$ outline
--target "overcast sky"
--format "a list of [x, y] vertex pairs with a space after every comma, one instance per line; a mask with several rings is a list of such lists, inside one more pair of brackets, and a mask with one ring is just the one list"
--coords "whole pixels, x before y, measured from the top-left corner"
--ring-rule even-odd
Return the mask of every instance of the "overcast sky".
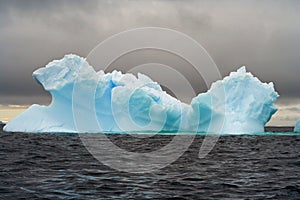
[[[223, 76], [243, 65], [261, 80], [266, 82], [273, 81], [276, 89], [281, 96], [278, 102], [284, 110], [284, 114], [279, 115], [276, 119], [294, 121], [296, 117], [300, 117], [299, 107], [300, 103], [300, 61], [299, 57], [300, 47], [300, 1], [175, 1], [167, 0], [153, 1], [149, 0], [141, 1], [134, 0], [128, 1], [80, 1], [76, 0], [62, 1], [40, 1], [36, 0], [8, 1], [0, 0], [0, 104], [17, 104], [48, 103], [51, 99], [32, 78], [31, 74], [36, 69], [45, 65], [51, 60], [60, 58], [67, 53], [74, 53], [85, 57], [97, 44], [113, 34], [133, 28], [149, 26], [155, 26], [174, 29], [189, 35], [203, 45], [215, 61]], [[205, 91], [206, 87], [194, 82], [197, 91]]]

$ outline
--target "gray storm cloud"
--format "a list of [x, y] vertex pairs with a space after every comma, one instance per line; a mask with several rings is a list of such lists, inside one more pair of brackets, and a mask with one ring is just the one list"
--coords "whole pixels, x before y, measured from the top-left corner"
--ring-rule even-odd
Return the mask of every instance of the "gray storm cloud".
[[[49, 102], [49, 97], [31, 77], [32, 72], [36, 69], [43, 66], [53, 59], [61, 58], [64, 54], [73, 53], [85, 56], [100, 42], [113, 34], [133, 28], [149, 26], [156, 26], [174, 29], [189, 35], [203, 45], [215, 61], [223, 76], [243, 65], [263, 81], [273, 81], [278, 92], [285, 98], [300, 98], [299, 85], [300, 63], [299, 59], [300, 45], [299, 37], [300, 33], [300, 1], [294, 1], [198, 1], [73, 1], [42, 1], [24, 0], [22, 1], [0, 1], [0, 99], [0, 104], [20, 104], [43, 103]], [[207, 89], [200, 77], [187, 72], [197, 92], [201, 92]], [[125, 57], [119, 65], [130, 67], [132, 60]], [[189, 69], [183, 64], [181, 70]], [[139, 59], [144, 60], [139, 56], [135, 56]]]

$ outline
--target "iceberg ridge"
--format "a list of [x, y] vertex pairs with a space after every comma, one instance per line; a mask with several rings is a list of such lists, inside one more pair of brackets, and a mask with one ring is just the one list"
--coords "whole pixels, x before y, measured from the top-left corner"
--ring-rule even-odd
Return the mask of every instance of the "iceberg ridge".
[[[67, 132], [71, 133], [86, 132], [90, 133], [99, 132], [161, 131], [174, 131], [207, 132], [210, 126], [218, 126], [221, 133], [251, 133], [264, 131], [264, 126], [278, 109], [274, 105], [278, 95], [274, 88], [273, 83], [262, 83], [243, 67], [221, 80], [215, 82], [208, 91], [193, 98], [190, 105], [181, 102], [163, 91], [159, 84], [153, 81], [146, 75], [138, 74], [136, 78], [133, 74], [124, 74], [118, 71], [107, 73], [102, 71], [96, 72], [93, 67], [89, 65], [85, 59], [71, 53], [60, 60], [54, 60], [44, 67], [37, 70], [33, 73], [33, 78], [45, 88], [52, 96], [52, 101], [49, 106], [33, 105], [5, 125], [4, 130], [11, 132]], [[75, 105], [86, 113], [95, 114], [99, 124], [99, 128], [94, 128], [87, 123], [79, 132], [74, 122], [73, 109]], [[87, 100], [83, 97], [78, 101], [73, 101], [73, 90], [76, 82], [85, 93], [95, 92], [94, 104], [95, 110], [90, 110], [90, 106], [86, 106]], [[225, 95], [225, 99], [220, 97], [221, 89]], [[93, 85], [97, 86], [95, 91], [91, 89]], [[212, 117], [221, 119], [212, 121]]]

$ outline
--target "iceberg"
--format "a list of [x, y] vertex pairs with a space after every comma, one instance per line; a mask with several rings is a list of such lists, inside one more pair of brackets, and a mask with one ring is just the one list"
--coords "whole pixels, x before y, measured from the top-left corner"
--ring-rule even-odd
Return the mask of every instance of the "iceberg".
[[300, 133], [300, 119], [298, 119], [294, 128], [294, 132], [299, 133]]
[[[207, 92], [193, 98], [190, 104], [185, 104], [163, 91], [160, 85], [147, 76], [139, 73], [135, 76], [129, 73], [124, 74], [118, 71], [107, 73], [103, 71], [96, 72], [85, 59], [71, 53], [60, 60], [54, 60], [44, 67], [34, 71], [33, 78], [45, 88], [52, 96], [52, 101], [49, 106], [33, 105], [5, 125], [4, 130], [10, 132], [31, 132], [35, 133], [50, 132], [80, 133], [117, 132], [133, 132], [154, 131], [171, 132], [175, 131], [196, 132], [215, 132], [229, 134], [263, 132], [264, 126], [278, 109], [274, 105], [278, 95], [274, 88], [273, 83], [263, 83], [243, 67], [221, 80], [216, 81]], [[81, 125], [79, 130], [74, 118], [79, 113], [82, 117], [95, 116], [99, 126], [94, 126], [92, 122]], [[89, 96], [93, 97], [92, 106], [90, 105]], [[208, 129], [212, 127], [220, 127], [220, 129]], [[75, 89], [77, 95], [73, 96]], [[223, 91], [224, 96], [220, 95]]]

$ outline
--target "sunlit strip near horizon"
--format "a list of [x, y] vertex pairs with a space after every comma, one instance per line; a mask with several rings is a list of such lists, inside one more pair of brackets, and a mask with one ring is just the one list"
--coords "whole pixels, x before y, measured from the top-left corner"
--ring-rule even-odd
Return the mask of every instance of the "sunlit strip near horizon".
[[[276, 104], [278, 111], [273, 116], [266, 126], [294, 126], [296, 122], [300, 117], [300, 102], [298, 103], [288, 105]], [[0, 105], [0, 121], [6, 123], [8, 122], [18, 115], [25, 111], [30, 105]]]
[[29, 106], [27, 105], [0, 105], [0, 121], [5, 122], [5, 123], [11, 120], [18, 115], [26, 110]]

